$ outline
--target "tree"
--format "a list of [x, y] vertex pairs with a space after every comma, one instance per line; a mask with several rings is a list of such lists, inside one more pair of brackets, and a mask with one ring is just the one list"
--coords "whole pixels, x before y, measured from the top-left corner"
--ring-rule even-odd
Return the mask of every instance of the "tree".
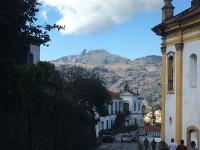
[[44, 44], [51, 40], [47, 32], [51, 30], [52, 29], [57, 28], [58, 30], [63, 29], [63, 27], [56, 25], [37, 25], [36, 22], [37, 20], [36, 15], [39, 10], [38, 6], [40, 5], [37, 0], [1, 0], [0, 3], [0, 18], [1, 22], [0, 27], [0, 55], [2, 58], [6, 57], [6, 58], [15, 60], [18, 58], [23, 56], [26, 51], [27, 45], [29, 45], [31, 41], [35, 40], [41, 44]]
[[113, 125], [113, 129], [115, 130], [116, 129], [120, 129], [124, 127], [125, 119], [126, 119], [126, 115], [120, 112], [117, 114], [117, 115]]
[[[12, 68], [7, 67], [5, 62], [1, 64], [4, 71], [13, 71], [9, 74], [4, 74], [4, 72], [0, 72], [1, 78], [5, 85], [0, 84], [1, 91], [0, 96], [0, 146], [2, 149], [11, 150], [17, 148], [23, 150], [30, 149], [28, 150], [47, 149], [58, 149], [62, 150], [69, 149], [76, 149], [83, 150], [88, 149], [95, 145], [96, 136], [94, 128], [95, 122], [93, 113], [88, 105], [94, 106], [100, 110], [101, 106], [105, 106], [106, 104], [104, 99], [98, 99], [102, 102], [93, 102], [94, 95], [105, 94], [106, 90], [99, 88], [101, 82], [97, 83], [97, 87], [96, 89], [93, 79], [90, 83], [89, 81], [94, 75], [90, 76], [90, 71], [79, 69], [81, 77], [85, 76], [87, 78], [86, 82], [81, 80], [80, 75], [78, 78], [80, 82], [80, 87], [77, 91], [74, 87], [78, 84], [77, 80], [77, 76], [71, 76], [71, 74], [64, 74], [71, 77], [67, 80], [63, 77], [63, 73], [55, 69], [54, 65], [46, 62], [41, 62], [36, 65], [13, 65]], [[80, 94], [87, 92], [90, 88], [95, 88], [86, 94]], [[81, 102], [79, 98], [83, 99], [87, 102]], [[102, 95], [101, 98], [106, 97], [108, 95]], [[86, 86], [91, 87], [86, 89]], [[98, 90], [94, 93], [91, 93], [96, 90]], [[78, 70], [72, 69], [76, 72]], [[85, 87], [83, 83], [87, 84]], [[71, 83], [75, 81], [76, 83]], [[75, 95], [75, 93], [80, 95]]]
[[100, 114], [101, 115], [107, 115], [108, 112], [107, 107], [109, 103], [111, 100], [111, 98], [106, 87], [104, 85], [102, 80], [101, 80], [99, 75], [92, 71], [86, 70], [86, 69], [79, 66], [73, 66], [66, 68], [62, 68], [62, 73], [69, 87], [67, 88], [69, 93], [81, 104], [93, 115], [94, 115], [94, 110]]

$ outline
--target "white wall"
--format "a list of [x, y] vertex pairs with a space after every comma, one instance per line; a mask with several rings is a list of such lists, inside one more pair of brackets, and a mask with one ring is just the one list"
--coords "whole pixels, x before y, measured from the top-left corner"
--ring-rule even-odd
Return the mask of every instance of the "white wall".
[[30, 48], [30, 52], [33, 56], [33, 64], [37, 64], [40, 60], [40, 46], [36, 45], [32, 45], [31, 43]]
[[[185, 43], [184, 47], [183, 56], [183, 99], [183, 132], [182, 130], [183, 135], [183, 139], [186, 140], [187, 139], [186, 136], [187, 128], [192, 125], [198, 127], [196, 128], [200, 129], [200, 116], [199, 118], [200, 110], [200, 40], [196, 41], [190, 42], [189, 43]], [[190, 57], [192, 54], [196, 54], [197, 56], [197, 86], [196, 88], [192, 87], [191, 88], [190, 79]]]
[[[129, 109], [131, 113], [129, 117], [126, 119], [129, 120], [129, 124], [132, 125], [136, 124], [135, 123], [135, 119], [136, 119], [137, 125], [140, 127], [144, 127], [144, 118], [142, 110], [142, 102], [138, 97], [137, 95], [133, 95], [129, 93], [122, 93], [120, 97], [124, 100], [122, 101], [127, 101], [129, 104]], [[136, 102], [136, 110], [134, 110], [134, 105]], [[140, 103], [140, 108], [138, 111], [138, 103]]]
[[[199, 130], [200, 128], [200, 116], [199, 118], [200, 110], [200, 59], [200, 40], [196, 41], [190, 42], [184, 43], [183, 58], [183, 103], [182, 114], [183, 112], [182, 121], [182, 135], [184, 140], [187, 141], [187, 128], [191, 126], [196, 126]], [[176, 101], [176, 93], [175, 88], [176, 86], [174, 86], [174, 94], [171, 94], [166, 91], [165, 116], [165, 133], [166, 142], [170, 142], [170, 138], [175, 138], [175, 123]], [[197, 84], [196, 88], [192, 87], [191, 88], [190, 79], [190, 57], [193, 53], [197, 55]], [[166, 53], [172, 52], [176, 53], [176, 51], [175, 46], [169, 46], [171, 47], [167, 47], [167, 49]], [[176, 64], [173, 66], [175, 67], [174, 74], [176, 75]], [[169, 118], [171, 117], [172, 118], [172, 122], [170, 126], [170, 124]], [[176, 77], [174, 79], [174, 84], [176, 85]], [[167, 84], [167, 70], [166, 72], [166, 82]], [[166, 84], [166, 90], [168, 89]], [[176, 62], [175, 57], [174, 60]]]

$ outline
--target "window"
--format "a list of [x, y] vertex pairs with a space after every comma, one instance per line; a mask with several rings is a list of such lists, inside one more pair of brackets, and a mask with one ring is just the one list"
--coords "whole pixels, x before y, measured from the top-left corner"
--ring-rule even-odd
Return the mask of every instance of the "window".
[[117, 102], [115, 102], [115, 114], [117, 114]]
[[196, 54], [192, 54], [190, 57], [190, 87], [191, 87], [195, 88], [197, 85], [197, 55]]
[[104, 130], [104, 120], [103, 122], [102, 120], [101, 125], [102, 130]]
[[111, 116], [113, 113], [113, 103], [111, 103]]
[[129, 104], [127, 103], [123, 103], [123, 113], [128, 113], [129, 111]]
[[173, 91], [174, 89], [174, 57], [173, 56], [169, 56], [168, 59], [168, 91]]
[[107, 125], [106, 129], [110, 128], [109, 127], [109, 121], [107, 119], [106, 123]]
[[134, 102], [134, 111], [136, 111], [136, 102]]
[[119, 112], [121, 109], [121, 103], [119, 103]]
[[138, 111], [140, 111], [140, 106], [141, 108], [140, 102], [138, 102]]
[[113, 120], [111, 120], [111, 129], [113, 126]]

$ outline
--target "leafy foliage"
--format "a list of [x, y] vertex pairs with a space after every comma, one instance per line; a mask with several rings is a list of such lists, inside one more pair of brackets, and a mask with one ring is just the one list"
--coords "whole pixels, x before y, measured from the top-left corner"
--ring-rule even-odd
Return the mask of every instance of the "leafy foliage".
[[103, 83], [100, 78], [99, 75], [94, 72], [90, 71], [78, 66], [74, 66], [72, 67], [66, 68], [62, 68], [62, 72], [64, 77], [68, 84], [66, 84], [70, 87], [68, 87], [69, 91], [78, 103], [82, 104], [93, 116], [95, 110], [97, 112], [101, 115], [107, 115], [107, 104], [110, 102], [111, 98], [105, 86], [101, 84]]
[[27, 45], [28, 45], [32, 42], [36, 42], [40, 44], [44, 44], [47, 45], [46, 43], [50, 41], [50, 36], [49, 38], [48, 31], [49, 31], [56, 28], [59, 30], [64, 28], [64, 27], [56, 25], [47, 25], [49, 24], [43, 25], [37, 25], [36, 22], [37, 21], [36, 14], [37, 14], [39, 10], [38, 6], [40, 5], [37, 0], [1, 0], [0, 3], [0, 18], [1, 22], [0, 27], [0, 56], [7, 57], [7, 58], [16, 60], [17, 58], [22, 57], [22, 55], [26, 49]]
[[[55, 69], [54, 65], [46, 62], [42, 62], [37, 65], [33, 65], [29, 66], [25, 65], [16, 66], [11, 62], [1, 61], [2, 69], [0, 73], [1, 79], [0, 90], [3, 90], [0, 94], [0, 146], [2, 149], [9, 150], [16, 148], [23, 150], [30, 148], [33, 150], [40, 149], [58, 149], [62, 150], [69, 149], [76, 149], [85, 150], [95, 145], [96, 136], [95, 133], [95, 124], [94, 111], [92, 111], [92, 105], [101, 112], [104, 105], [107, 105], [104, 99], [109, 100], [106, 92], [99, 79], [90, 72], [82, 68], [71, 68], [65, 69], [65, 75]], [[100, 96], [97, 103], [94, 94]], [[71, 70], [77, 73], [72, 76], [70, 74]], [[69, 75], [70, 79], [65, 78]]]
[[125, 118], [126, 120], [126, 115], [120, 112], [119, 112], [116, 117], [115, 121], [113, 125], [113, 129], [118, 129], [123, 127], [124, 126]]

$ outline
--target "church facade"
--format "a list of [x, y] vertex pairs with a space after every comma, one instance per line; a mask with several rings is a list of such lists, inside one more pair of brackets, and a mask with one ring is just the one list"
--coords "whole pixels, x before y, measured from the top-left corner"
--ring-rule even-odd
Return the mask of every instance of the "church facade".
[[161, 45], [162, 59], [162, 124], [161, 135], [162, 139], [169, 143], [171, 138], [175, 138], [175, 142], [179, 143], [182, 138], [185, 142], [185, 144], [189, 145], [191, 140], [197, 143], [198, 148], [200, 148], [200, 116], [199, 118], [200, 110], [200, 0], [191, 0], [191, 7], [180, 13], [174, 16], [174, 8], [175, 8], [172, 4], [172, 0], [164, 0], [164, 5], [162, 9], [162, 23], [156, 26], [152, 29], [157, 35], [161, 36], [162, 41]]
[[106, 116], [99, 116], [97, 113], [96, 117], [99, 121], [96, 125], [95, 130], [96, 128], [96, 135], [99, 136], [99, 132], [102, 130], [110, 130], [112, 129], [115, 122], [116, 118], [119, 113], [123, 114], [127, 114], [123, 123], [124, 126], [129, 127], [133, 125], [137, 125], [138, 127], [137, 132], [138, 136], [140, 136], [144, 135], [144, 112], [145, 108], [143, 102], [143, 98], [140, 97], [137, 91], [137, 93], [136, 93], [130, 90], [128, 85], [126, 82], [126, 84], [123, 91], [119, 93], [110, 92], [111, 97], [112, 95], [112, 100], [108, 107], [108, 115]]

